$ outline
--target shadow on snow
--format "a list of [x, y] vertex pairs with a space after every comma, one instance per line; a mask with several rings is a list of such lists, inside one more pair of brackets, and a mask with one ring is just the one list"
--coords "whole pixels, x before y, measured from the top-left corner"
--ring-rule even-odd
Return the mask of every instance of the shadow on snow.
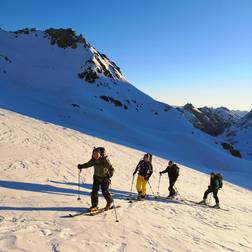
[[[0, 180], [0, 188], [5, 188], [13, 190], [26, 191], [38, 193], [42, 193], [49, 194], [64, 196], [78, 196], [78, 190], [74, 188], [78, 188], [78, 183], [70, 182], [53, 181], [49, 181], [50, 183], [64, 185], [74, 187], [72, 188], [58, 187], [53, 185], [45, 184], [39, 184], [26, 182], [8, 181]], [[11, 211], [78, 211], [76, 212], [86, 210], [82, 207], [27, 207], [5, 206], [0, 206], [0, 210]], [[111, 192], [114, 199], [128, 201], [130, 196], [130, 192], [116, 189], [110, 189], [110, 193]], [[81, 184], [80, 189], [81, 187], [80, 196], [89, 196], [92, 189], [92, 184], [86, 183], [85, 184]], [[159, 202], [180, 204], [180, 202], [164, 200], [165, 199], [157, 199], [153, 197], [148, 197], [148, 201], [154, 201]], [[136, 193], [132, 193], [132, 198], [136, 198]], [[57, 202], [52, 202], [52, 204], [57, 204]], [[6, 202], [0, 202], [0, 203], [4, 204]], [[18, 203], [13, 202], [14, 205]], [[24, 204], [30, 204], [28, 202]], [[34, 202], [30, 202], [31, 204]], [[43, 202], [40, 203], [43, 204]]]

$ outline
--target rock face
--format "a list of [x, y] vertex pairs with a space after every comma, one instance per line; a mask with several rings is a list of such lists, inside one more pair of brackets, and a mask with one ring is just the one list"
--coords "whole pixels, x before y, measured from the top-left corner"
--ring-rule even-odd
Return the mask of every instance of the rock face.
[[184, 107], [178, 109], [194, 126], [195, 127], [213, 136], [217, 136], [221, 134], [229, 127], [233, 125], [237, 122], [239, 121], [240, 117], [239, 115], [235, 113], [224, 107], [217, 108], [217, 109], [205, 107], [200, 108], [196, 108], [191, 104], [187, 103]]
[[69, 47], [73, 49], [77, 48], [77, 43], [83, 44], [85, 47], [90, 48], [90, 46], [86, 41], [80, 33], [80, 35], [76, 35], [76, 34], [71, 28], [65, 29], [57, 29], [51, 28], [46, 30], [45, 29], [45, 34], [47, 34], [50, 38], [52, 46], [53, 45], [57, 44], [59, 47], [63, 48], [67, 48]]
[[234, 157], [242, 158], [241, 154], [238, 150], [234, 149], [234, 148], [231, 144], [227, 143], [224, 142], [223, 144], [222, 142], [222, 146], [224, 149], [229, 151], [231, 155], [236, 156]]
[[45, 33], [50, 39], [52, 45], [58, 44], [57, 45], [62, 48], [70, 48], [74, 49], [77, 48], [77, 44], [83, 45], [86, 50], [90, 52], [90, 56], [84, 63], [82, 67], [82, 71], [78, 74], [79, 78], [84, 80], [90, 83], [94, 83], [96, 79], [98, 79], [100, 74], [115, 80], [125, 80], [122, 75], [120, 68], [113, 62], [109, 60], [105, 54], [101, 54], [86, 41], [82, 34], [78, 35], [70, 28], [66, 29], [58, 29], [50, 28], [45, 31]]

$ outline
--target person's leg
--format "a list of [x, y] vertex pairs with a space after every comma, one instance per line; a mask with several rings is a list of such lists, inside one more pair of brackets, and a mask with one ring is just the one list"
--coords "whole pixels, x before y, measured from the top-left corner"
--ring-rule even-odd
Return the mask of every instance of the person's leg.
[[215, 199], [216, 204], [219, 204], [219, 199], [217, 193], [218, 195], [218, 190], [213, 190], [213, 195]]
[[176, 183], [172, 180], [170, 180], [170, 184], [169, 188], [170, 194], [169, 196], [174, 196], [176, 193], [174, 189], [174, 184]]
[[170, 178], [169, 181], [169, 188], [168, 186], [169, 193], [168, 197], [169, 197], [173, 195], [174, 188], [173, 190], [173, 182]]
[[208, 194], [212, 192], [212, 190], [209, 186], [208, 188], [205, 192], [203, 198], [203, 200], [198, 203], [201, 204], [205, 204], [206, 206], [206, 201]]
[[148, 181], [143, 178], [142, 183], [142, 197], [145, 197], [146, 195], [147, 190], [146, 187]]
[[107, 202], [107, 205], [111, 204], [113, 202], [112, 197], [109, 191], [109, 187], [110, 183], [109, 181], [104, 181], [101, 183], [101, 187], [102, 193]]
[[100, 185], [100, 182], [96, 179], [94, 177], [93, 184], [91, 195], [91, 200], [92, 208], [94, 208], [98, 206], [98, 193]]
[[211, 188], [208, 188], [205, 192], [203, 198], [205, 201], [207, 198], [208, 194], [213, 192]]
[[142, 194], [142, 179], [143, 177], [139, 175], [138, 174], [136, 186], [136, 191], [137, 189], [138, 194]]

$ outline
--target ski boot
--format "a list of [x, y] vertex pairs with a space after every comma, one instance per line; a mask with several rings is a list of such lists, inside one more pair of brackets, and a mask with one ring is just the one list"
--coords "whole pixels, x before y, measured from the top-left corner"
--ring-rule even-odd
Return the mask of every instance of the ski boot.
[[137, 196], [137, 200], [141, 200], [142, 199], [142, 195], [139, 193]]
[[104, 209], [106, 211], [112, 208], [113, 206], [112, 202], [107, 202], [107, 203]]
[[144, 200], [146, 196], [147, 195], [141, 195], [141, 200]]
[[90, 213], [94, 213], [98, 211], [98, 207], [90, 207], [89, 210]]
[[173, 195], [169, 195], [168, 194], [167, 199], [171, 199], [171, 200], [175, 198], [176, 194], [171, 194]]
[[216, 203], [213, 207], [213, 208], [220, 209], [220, 207], [219, 203]]
[[206, 199], [203, 199], [203, 200], [198, 203], [198, 204], [202, 205], [206, 205]]

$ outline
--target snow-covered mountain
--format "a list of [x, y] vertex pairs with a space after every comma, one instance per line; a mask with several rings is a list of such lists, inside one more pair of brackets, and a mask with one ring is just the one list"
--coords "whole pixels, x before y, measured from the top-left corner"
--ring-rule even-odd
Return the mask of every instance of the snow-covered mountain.
[[[119, 67], [106, 56], [100, 53], [87, 42], [81, 35], [77, 35], [70, 29], [49, 29], [45, 31], [38, 31], [34, 29], [25, 29], [15, 32], [7, 32], [0, 29], [0, 107], [5, 109], [14, 111], [35, 118], [80, 131], [98, 137], [146, 151], [165, 157], [207, 172], [215, 169], [222, 171], [228, 180], [250, 187], [249, 179], [251, 173], [247, 168], [251, 166], [251, 162], [233, 157], [223, 149], [218, 139], [211, 136], [194, 127], [192, 123], [178, 109], [157, 101], [137, 89], [124, 78]], [[237, 176], [231, 172], [239, 165], [241, 173]]]
[[193, 126], [210, 135], [214, 136], [218, 139], [218, 143], [228, 152], [233, 156], [240, 157], [252, 160], [252, 140], [251, 113], [244, 111], [234, 110], [230, 110], [224, 107], [214, 108], [204, 107], [200, 108], [196, 108], [191, 104], [186, 104], [185, 106], [176, 108], [192, 123]]
[[222, 136], [223, 139], [227, 142], [231, 144], [237, 149], [240, 151], [243, 157], [248, 159], [252, 159], [252, 110], [243, 117], [235, 124], [227, 129], [226, 130]]
[[182, 107], [178, 107], [178, 110], [182, 112], [187, 119], [197, 128], [210, 135], [215, 136], [222, 134], [225, 130], [226, 129], [235, 124], [240, 120], [245, 113], [246, 112], [228, 110], [230, 109], [224, 107], [214, 108], [205, 107], [199, 108], [195, 108], [191, 103], [190, 105], [189, 103]]
[[[173, 107], [156, 101], [128, 83], [117, 66], [104, 55], [100, 53], [81, 36], [76, 34], [70, 29], [50, 29], [46, 31], [37, 31], [33, 29], [25, 29], [15, 32], [0, 31], [0, 198], [0, 220], [1, 228], [0, 251], [171, 251], [251, 251], [251, 189], [252, 184], [251, 161], [234, 157], [221, 147], [223, 139], [212, 136], [195, 127], [187, 118], [184, 113]], [[75, 199], [78, 194], [78, 173], [76, 164], [89, 161], [93, 146], [104, 146], [115, 169], [115, 173], [112, 179], [112, 192], [116, 203], [122, 207], [118, 208], [119, 223], [115, 222], [113, 210], [94, 217], [81, 216], [76, 219], [62, 218], [69, 213], [79, 211], [90, 206], [90, 195], [93, 169], [83, 171], [81, 177], [81, 202]], [[151, 197], [146, 201], [130, 204], [128, 200], [133, 170], [146, 151], [152, 152], [154, 172], [149, 180], [155, 193], [158, 187], [159, 172], [165, 168], [169, 158], [180, 164], [180, 176], [176, 185], [184, 201], [168, 201]], [[219, 171], [224, 175], [224, 186], [219, 194], [222, 210], [212, 209], [195, 205], [192, 201], [199, 201], [209, 182], [208, 172]], [[167, 195], [167, 177], [163, 175], [160, 186], [160, 195]], [[249, 113], [243, 121], [250, 122]], [[106, 204], [102, 198], [99, 206]], [[234, 185], [229, 182], [245, 187], [249, 190]]]

